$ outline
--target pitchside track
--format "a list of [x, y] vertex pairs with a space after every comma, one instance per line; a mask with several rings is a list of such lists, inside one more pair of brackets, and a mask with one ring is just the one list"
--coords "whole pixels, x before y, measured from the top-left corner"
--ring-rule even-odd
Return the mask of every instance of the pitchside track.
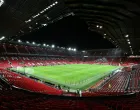
[[110, 73], [118, 68], [118, 66], [105, 65], [101, 65], [79, 64], [72, 64], [68, 65], [64, 65], [46, 66], [28, 67], [24, 67], [12, 68], [12, 70], [19, 72], [21, 72], [27, 74], [27, 75], [35, 77], [42, 80], [56, 84], [60, 84], [62, 86], [66, 86], [71, 88], [72, 89], [77, 89], [84, 90], [92, 86], [97, 82], [102, 79], [106, 76], [110, 74]]

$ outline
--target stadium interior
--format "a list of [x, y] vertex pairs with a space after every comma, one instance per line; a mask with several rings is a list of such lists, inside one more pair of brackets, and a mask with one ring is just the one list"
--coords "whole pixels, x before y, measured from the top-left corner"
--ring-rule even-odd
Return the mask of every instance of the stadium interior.
[[[140, 110], [140, 34], [140, 0], [134, 0], [130, 1], [128, 0], [0, 0], [0, 47], [0, 110]], [[61, 30], [62, 32], [57, 32]]]

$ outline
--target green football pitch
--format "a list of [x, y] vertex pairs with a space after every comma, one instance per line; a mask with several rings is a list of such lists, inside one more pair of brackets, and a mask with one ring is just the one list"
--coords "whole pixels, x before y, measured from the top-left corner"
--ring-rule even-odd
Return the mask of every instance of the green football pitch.
[[97, 82], [103, 78], [111, 73], [111, 71], [115, 70], [120, 67], [116, 66], [106, 65], [102, 65], [80, 64], [71, 64], [69, 65], [64, 65], [46, 66], [28, 67], [22, 67], [14, 68], [10, 69], [12, 70], [24, 73], [30, 76], [32, 76], [44, 81], [53, 83], [54, 84], [59, 84], [59, 85], [68, 87], [72, 89], [77, 89], [84, 90], [92, 86]]

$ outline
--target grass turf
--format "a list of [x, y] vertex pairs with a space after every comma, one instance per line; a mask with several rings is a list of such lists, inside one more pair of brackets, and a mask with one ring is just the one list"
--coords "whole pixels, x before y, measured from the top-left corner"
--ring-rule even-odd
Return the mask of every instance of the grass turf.
[[79, 64], [73, 64], [69, 65], [64, 65], [46, 66], [28, 67], [14, 68], [10, 69], [12, 70], [25, 73], [31, 76], [33, 76], [42, 80], [56, 84], [60, 84], [61, 85], [70, 87], [72, 89], [77, 89], [84, 90], [95, 84], [95, 83], [111, 73], [111, 71], [112, 71], [118, 68], [118, 66], [105, 65], [101, 65]]

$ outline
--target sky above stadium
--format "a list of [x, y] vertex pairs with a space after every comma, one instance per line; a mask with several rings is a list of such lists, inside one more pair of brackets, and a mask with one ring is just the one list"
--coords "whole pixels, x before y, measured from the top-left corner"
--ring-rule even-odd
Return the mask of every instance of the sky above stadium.
[[25, 41], [34, 41], [38, 43], [42, 43], [51, 44], [49, 45], [54, 44], [57, 46], [64, 47], [73, 47], [79, 49], [77, 50], [82, 50], [99, 49], [114, 48], [115, 46], [111, 43], [105, 39], [99, 34], [95, 32], [90, 31], [87, 26], [85, 22], [76, 17], [68, 17], [49, 25], [39, 30], [34, 32], [27, 35], [21, 36], [21, 39]]

